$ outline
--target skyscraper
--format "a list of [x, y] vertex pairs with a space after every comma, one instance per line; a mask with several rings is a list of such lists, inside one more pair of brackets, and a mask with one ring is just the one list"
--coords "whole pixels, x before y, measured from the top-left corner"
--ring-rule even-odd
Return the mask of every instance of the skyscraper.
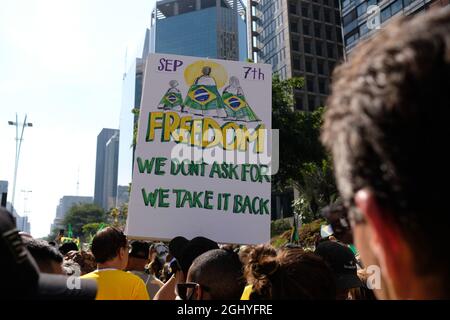
[[136, 59], [123, 77], [122, 109], [120, 119], [120, 141], [118, 179], [119, 185], [127, 185], [131, 182], [133, 158], [134, 153], [132, 148], [133, 134], [138, 118], [131, 110], [140, 108], [145, 63], [149, 53], [162, 53], [232, 60], [246, 61], [247, 57], [247, 22], [246, 8], [241, 0], [163, 0], [157, 2], [151, 14], [151, 26], [146, 32], [142, 55]]
[[246, 44], [245, 37], [239, 37], [239, 32], [246, 34], [245, 21], [245, 8], [240, 0], [165, 0], [158, 1], [152, 13], [152, 20], [150, 31], [150, 42], [154, 52], [224, 59], [229, 60], [246, 60]]
[[343, 58], [342, 36], [339, 6], [339, 0], [322, 0], [318, 1], [304, 0], [248, 0], [249, 53], [256, 62], [268, 63], [272, 65], [274, 73], [278, 74], [282, 80], [293, 77], [303, 77], [306, 83], [304, 88], [295, 92], [296, 109], [312, 111], [319, 106], [324, 106], [326, 98], [329, 93], [329, 86], [331, 73], [337, 62]]
[[[368, 38], [374, 34], [393, 17], [400, 15], [414, 15], [429, 9], [449, 5], [449, 0], [360, 0], [341, 0], [342, 12], [342, 20], [346, 52], [350, 54], [352, 50], [360, 41]], [[375, 9], [372, 12], [371, 7]]]
[[95, 180], [94, 203], [106, 210], [110, 210], [108, 199], [116, 197], [117, 187], [117, 168], [118, 156], [119, 130], [115, 129], [102, 129], [97, 138], [96, 170], [95, 176]]

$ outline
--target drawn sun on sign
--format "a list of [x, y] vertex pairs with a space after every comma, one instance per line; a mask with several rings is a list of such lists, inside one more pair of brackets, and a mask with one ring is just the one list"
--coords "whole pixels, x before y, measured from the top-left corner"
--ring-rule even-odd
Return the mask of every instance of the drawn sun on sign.
[[228, 74], [225, 68], [221, 65], [217, 63], [211, 61], [205, 60], [200, 60], [192, 64], [187, 67], [184, 72], [184, 77], [187, 85], [192, 86], [199, 77], [203, 74], [202, 72], [206, 66], [207, 67], [211, 68], [210, 76], [214, 79], [218, 88], [224, 87], [228, 80]]

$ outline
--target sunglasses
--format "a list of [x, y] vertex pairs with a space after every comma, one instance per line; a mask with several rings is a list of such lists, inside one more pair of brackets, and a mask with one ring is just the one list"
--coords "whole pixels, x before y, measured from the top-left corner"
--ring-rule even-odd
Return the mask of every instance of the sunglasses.
[[176, 289], [176, 293], [177, 295], [180, 299], [188, 301], [193, 299], [196, 289], [196, 288], [200, 287], [205, 291], [209, 291], [209, 288], [200, 284], [192, 282], [188, 282], [186, 283], [181, 283], [177, 284]]

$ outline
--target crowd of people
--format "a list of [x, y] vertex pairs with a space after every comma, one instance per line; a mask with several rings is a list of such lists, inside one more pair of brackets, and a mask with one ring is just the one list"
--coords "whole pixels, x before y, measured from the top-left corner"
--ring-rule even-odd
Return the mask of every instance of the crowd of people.
[[416, 299], [450, 298], [450, 254], [440, 249], [446, 241], [450, 220], [444, 201], [447, 191], [439, 182], [447, 180], [449, 157], [443, 150], [449, 136], [450, 86], [450, 8], [430, 11], [413, 18], [401, 17], [353, 50], [347, 62], [337, 67], [333, 75], [332, 93], [328, 101], [323, 127], [322, 140], [332, 155], [341, 202], [328, 208], [323, 213], [334, 231], [333, 235], [320, 239], [313, 250], [291, 243], [280, 248], [266, 244], [241, 246], [221, 244], [203, 237], [188, 239], [178, 236], [166, 244], [129, 240], [121, 230], [108, 226], [95, 234], [89, 251], [79, 250], [75, 244], [48, 243], [17, 232], [11, 215], [1, 208], [0, 225], [1, 274], [8, 275], [5, 281], [9, 298], [46, 297], [95, 298], [99, 300], [266, 300], [289, 299], [324, 300]]

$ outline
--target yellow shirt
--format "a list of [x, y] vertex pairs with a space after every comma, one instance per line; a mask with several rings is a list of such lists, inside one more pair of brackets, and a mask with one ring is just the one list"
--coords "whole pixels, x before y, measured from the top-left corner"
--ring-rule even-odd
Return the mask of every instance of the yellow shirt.
[[246, 286], [244, 290], [240, 300], [250, 300], [250, 295], [252, 291], [252, 285], [247, 285], [249, 286]]
[[105, 269], [103, 270], [98, 270], [82, 276], [81, 278], [88, 279], [96, 279], [98, 286], [96, 300], [150, 300], [146, 287], [141, 278], [131, 273], [113, 269]]

